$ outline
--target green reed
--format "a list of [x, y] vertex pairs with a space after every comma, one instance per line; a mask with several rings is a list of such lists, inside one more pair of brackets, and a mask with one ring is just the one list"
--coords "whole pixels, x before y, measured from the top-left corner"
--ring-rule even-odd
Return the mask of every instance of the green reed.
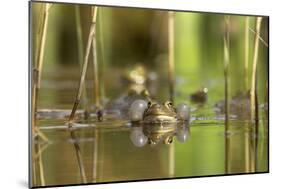
[[223, 51], [224, 56], [223, 60], [224, 68], [224, 85], [225, 105], [225, 157], [226, 155], [225, 162], [225, 169], [226, 173], [228, 173], [230, 169], [229, 158], [227, 158], [231, 156], [229, 148], [230, 141], [229, 140], [228, 134], [229, 130], [229, 96], [228, 92], [229, 82], [229, 70], [230, 56], [229, 49], [230, 43], [229, 34], [230, 20], [230, 16], [224, 16], [224, 32], [223, 41], [224, 53]]
[[169, 83], [169, 89], [170, 101], [173, 102], [174, 100], [174, 96], [175, 74], [175, 62], [174, 45], [175, 42], [174, 37], [175, 12], [169, 11], [168, 14], [168, 65]]
[[250, 95], [251, 113], [251, 119], [253, 122], [255, 115], [257, 120], [258, 103], [257, 105], [257, 93], [256, 89], [257, 83], [257, 66], [258, 62], [259, 46], [260, 38], [259, 40], [261, 24], [262, 20], [262, 17], [257, 17], [256, 22], [256, 29], [254, 46], [253, 65], [252, 71], [251, 86]]
[[245, 89], [248, 90], [248, 84], [249, 80], [248, 76], [249, 58], [249, 19], [251, 19], [247, 16], [245, 19], [245, 25], [244, 32], [245, 36], [244, 39], [245, 37], [244, 51], [245, 55], [244, 53], [244, 71], [245, 85]]
[[224, 39], [223, 37], [224, 45], [224, 78], [225, 84], [224, 82], [225, 89], [224, 94], [225, 92], [225, 120], [226, 130], [227, 132], [229, 121], [229, 73], [230, 55], [230, 43], [229, 34], [230, 20], [230, 16], [225, 16], [224, 18], [225, 26]]

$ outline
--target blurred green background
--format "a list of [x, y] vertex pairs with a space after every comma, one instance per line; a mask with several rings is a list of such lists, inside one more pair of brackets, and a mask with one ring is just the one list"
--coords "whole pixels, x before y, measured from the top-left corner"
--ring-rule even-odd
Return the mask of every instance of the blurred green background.
[[[124, 91], [124, 88], [116, 82], [112, 82], [113, 78], [117, 78], [122, 74], [124, 70], [131, 68], [138, 64], [142, 64], [149, 70], [155, 71], [164, 81], [168, 80], [168, 72], [167, 52], [168, 39], [167, 12], [163, 11], [146, 9], [101, 7], [99, 10], [97, 26], [98, 61], [100, 73], [105, 77], [102, 77], [107, 97], [114, 98]], [[185, 84], [183, 87], [180, 82], [176, 85], [177, 91], [189, 94], [202, 87], [207, 87], [217, 85], [209, 93], [209, 97], [215, 101], [220, 100], [224, 94], [223, 87], [219, 82], [223, 82], [223, 46], [224, 14], [218, 14], [183, 12], [176, 12], [175, 17], [175, 62], [176, 76], [180, 79], [184, 80]], [[46, 50], [44, 58], [43, 76], [42, 80], [50, 80], [62, 68], [65, 70], [73, 68], [73, 77], [80, 74], [78, 47], [76, 9], [79, 5], [83, 41], [82, 46], [85, 51], [91, 19], [90, 14], [90, 8], [88, 5], [56, 4], [51, 8], [47, 35]], [[230, 33], [230, 94], [233, 95], [240, 91], [245, 91], [244, 64], [244, 40], [245, 20], [246, 16], [232, 15], [230, 18], [231, 22]], [[260, 42], [258, 62], [258, 92], [260, 102], [264, 102], [268, 75], [268, 48]], [[249, 38], [249, 87], [251, 77], [253, 57], [254, 33], [250, 31]], [[38, 20], [38, 14], [41, 3], [33, 3], [32, 26], [33, 35], [35, 37]], [[263, 18], [261, 30], [261, 37], [268, 42], [268, 17]], [[168, 96], [168, 86], [164, 89], [160, 89], [159, 95], [166, 99]], [[250, 20], [250, 29], [255, 30], [255, 16], [249, 16]], [[88, 79], [92, 78], [91, 73], [92, 69], [89, 67]], [[35, 40], [33, 37], [33, 46], [35, 46]], [[165, 82], [161, 85], [167, 85]]]

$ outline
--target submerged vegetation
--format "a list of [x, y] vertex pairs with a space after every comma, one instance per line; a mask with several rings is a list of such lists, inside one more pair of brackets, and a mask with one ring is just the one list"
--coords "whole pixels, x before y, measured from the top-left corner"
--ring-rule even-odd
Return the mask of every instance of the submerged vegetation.
[[[83, 5], [71, 5], [32, 2], [32, 52], [34, 56], [32, 60], [32, 130], [33, 142], [32, 150], [33, 186], [37, 186], [159, 178], [190, 176], [201, 176], [218, 174], [265, 172], [268, 170], [268, 140], [267, 136], [268, 120], [268, 29], [268, 17], [165, 11], [145, 9], [121, 8]], [[173, 120], [178, 123], [171, 123], [167, 126], [144, 123], [139, 124], [134, 121], [137, 116], [138, 120]], [[174, 117], [181, 113], [189, 120], [179, 124]], [[142, 109], [142, 115], [135, 111], [133, 117], [131, 113], [134, 102], [139, 102], [137, 108]], [[153, 101], [154, 110], [147, 111]], [[124, 155], [128, 161], [123, 160]]]

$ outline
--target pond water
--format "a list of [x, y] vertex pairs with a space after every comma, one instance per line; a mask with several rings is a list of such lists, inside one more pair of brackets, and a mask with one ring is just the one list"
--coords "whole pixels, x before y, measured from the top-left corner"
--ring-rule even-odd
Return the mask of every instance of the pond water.
[[[70, 131], [66, 124], [75, 96], [75, 93], [79, 79], [79, 72], [60, 69], [60, 71], [44, 73], [42, 87], [39, 94], [38, 111], [44, 112], [48, 109], [57, 109], [56, 113], [38, 117], [38, 128], [50, 139], [47, 143], [41, 140], [33, 140], [34, 157], [33, 166], [33, 186], [108, 182], [150, 179], [190, 177], [242, 173], [268, 172], [268, 124], [267, 113], [261, 104], [259, 120], [257, 127], [247, 119], [231, 114], [228, 127], [226, 128], [223, 114], [216, 113], [214, 105], [217, 101], [223, 99], [223, 81], [220, 77], [206, 82], [209, 91], [207, 103], [202, 106], [191, 104], [191, 120], [173, 132], [175, 138], [171, 144], [160, 143], [153, 145], [147, 143], [141, 146], [136, 145], [132, 139], [136, 130], [143, 132], [143, 128], [134, 126], [126, 119], [116, 119], [110, 114], [106, 114], [104, 122], [97, 122], [95, 115], [91, 114], [89, 124], [81, 119], [81, 106], [78, 112], [76, 123]], [[126, 90], [118, 87], [107, 93], [110, 99], [116, 98]], [[187, 92], [178, 90], [179, 94], [174, 101], [178, 102], [185, 101], [189, 103]], [[183, 86], [177, 85], [177, 89], [186, 86], [189, 92], [197, 88], [188, 82], [183, 82]], [[90, 83], [91, 79], [89, 79], [87, 91], [90, 97], [92, 89]], [[167, 98], [166, 92], [158, 97], [162, 100]], [[165, 85], [160, 87], [160, 91], [165, 91]], [[110, 82], [105, 81], [105, 85]]]

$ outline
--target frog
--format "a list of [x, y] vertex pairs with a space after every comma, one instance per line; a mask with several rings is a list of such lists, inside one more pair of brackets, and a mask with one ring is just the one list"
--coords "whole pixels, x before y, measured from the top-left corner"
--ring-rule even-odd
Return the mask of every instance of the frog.
[[176, 123], [178, 120], [176, 111], [174, 107], [173, 106], [172, 102], [168, 101], [165, 102], [161, 104], [156, 102], [149, 101], [147, 109], [144, 111], [143, 118], [143, 122], [146, 123]]
[[165, 144], [171, 144], [175, 135], [179, 134], [179, 141], [186, 141], [186, 132], [178, 132], [177, 129], [179, 125], [188, 125], [189, 113], [189, 109], [187, 105], [183, 103], [179, 104], [175, 109], [173, 103], [169, 101], [165, 101], [164, 103], [159, 103], [155, 101], [148, 101], [148, 103], [142, 100], [136, 100], [132, 105], [130, 109], [130, 115], [132, 126], [134, 132], [131, 137], [131, 139], [136, 146], [140, 147], [144, 145], [148, 142], [149, 144], [153, 145], [157, 144], [162, 141]]
[[208, 89], [207, 88], [203, 88], [191, 94], [190, 97], [191, 102], [199, 104], [203, 104], [207, 102], [208, 96], [207, 97], [208, 91]]
[[135, 66], [130, 69], [129, 69], [122, 73], [121, 78], [123, 83], [131, 84], [135, 84], [144, 85], [146, 83], [147, 77], [147, 71], [143, 65], [139, 63], [138, 62]]

